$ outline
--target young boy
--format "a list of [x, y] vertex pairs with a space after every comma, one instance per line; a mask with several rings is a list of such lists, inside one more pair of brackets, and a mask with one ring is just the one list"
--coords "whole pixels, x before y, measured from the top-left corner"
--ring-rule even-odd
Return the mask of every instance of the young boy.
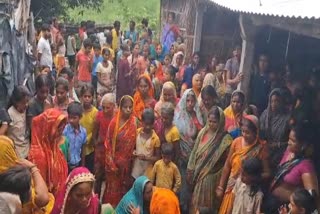
[[101, 47], [99, 43], [94, 43], [93, 45], [94, 55], [93, 59], [92, 74], [91, 72], [92, 80], [92, 84], [95, 90], [96, 93], [97, 91], [97, 84], [98, 80], [97, 73], [97, 65], [102, 62], [104, 58], [103, 57], [101, 54]]
[[74, 88], [74, 74], [72, 70], [71, 69], [71, 68], [64, 67], [60, 72], [59, 75], [59, 77], [62, 77], [66, 79], [67, 81], [68, 79], [69, 85], [69, 97], [73, 99], [74, 101], [79, 102], [81, 101], [79, 99]]
[[160, 142], [159, 138], [155, 132], [153, 128], [155, 119], [154, 112], [151, 108], [145, 109], [142, 115], [142, 128], [137, 129], [136, 147], [134, 153], [135, 159], [133, 168], [132, 173], [133, 178], [137, 178], [143, 175], [150, 176], [153, 166], [154, 162], [160, 159]]
[[81, 104], [77, 102], [74, 102], [70, 103], [67, 109], [68, 115], [68, 123], [65, 128], [63, 132], [63, 134], [67, 139], [69, 144], [68, 149], [68, 161], [67, 159], [68, 164], [69, 172], [73, 169], [79, 166], [84, 166], [85, 157], [84, 154], [84, 150], [83, 148], [86, 142], [87, 136], [86, 129], [80, 125], [80, 120], [82, 116], [83, 112], [83, 108]]
[[85, 39], [83, 43], [83, 49], [78, 52], [76, 56], [76, 68], [75, 81], [80, 88], [81, 86], [91, 84], [91, 74], [93, 62], [93, 57], [91, 53], [92, 49], [92, 44], [90, 39]]
[[172, 161], [172, 154], [174, 153], [174, 149], [173, 145], [169, 143], [166, 143], [161, 145], [161, 151], [162, 159], [160, 160], [155, 163], [152, 172], [151, 181], [155, 186], [169, 189], [176, 193], [179, 191], [181, 184], [181, 175], [178, 168], [177, 167]]

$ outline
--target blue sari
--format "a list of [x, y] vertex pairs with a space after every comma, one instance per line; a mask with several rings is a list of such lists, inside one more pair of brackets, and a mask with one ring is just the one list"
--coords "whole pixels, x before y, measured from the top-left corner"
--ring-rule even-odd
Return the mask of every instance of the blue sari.
[[115, 210], [117, 214], [129, 214], [129, 206], [132, 205], [135, 207], [140, 207], [140, 214], [143, 214], [143, 198], [144, 188], [147, 183], [151, 181], [145, 176], [140, 176], [142, 177], [138, 177], [135, 181], [132, 188], [126, 193], [119, 203]]

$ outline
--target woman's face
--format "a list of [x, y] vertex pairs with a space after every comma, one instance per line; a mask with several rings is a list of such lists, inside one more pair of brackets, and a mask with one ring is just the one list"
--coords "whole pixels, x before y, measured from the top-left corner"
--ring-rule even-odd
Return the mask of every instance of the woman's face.
[[193, 85], [196, 89], [201, 90], [202, 86], [202, 79], [200, 75], [196, 75], [193, 80]]
[[174, 100], [174, 92], [173, 90], [175, 89], [168, 88], [164, 88], [163, 91], [163, 98], [165, 102], [173, 102]]
[[82, 104], [83, 102], [84, 107], [90, 107], [92, 105], [93, 99], [93, 95], [88, 91], [89, 92], [85, 92], [81, 98]]
[[148, 83], [147, 83], [145, 79], [141, 79], [139, 82], [138, 88], [142, 96], [145, 97], [148, 95], [148, 92], [150, 88]]
[[102, 103], [102, 109], [104, 113], [104, 114], [109, 115], [113, 115], [115, 105], [113, 104], [115, 103], [108, 102], [106, 101]]
[[164, 62], [165, 65], [170, 65], [171, 62], [169, 57], [165, 57]]
[[[56, 131], [50, 136], [53, 136], [57, 139], [61, 137], [63, 133], [63, 131], [67, 123], [67, 119], [66, 119], [62, 121], [58, 126]], [[53, 130], [54, 132], [54, 129]]]
[[211, 114], [209, 116], [208, 114], [207, 122], [209, 126], [209, 128], [210, 130], [215, 131], [217, 130], [219, 125], [219, 120], [214, 116], [216, 115]]
[[199, 55], [194, 55], [193, 57], [193, 61], [194, 65], [198, 65], [200, 60], [200, 59]]
[[272, 95], [271, 98], [271, 102], [270, 104], [272, 113], [273, 112], [278, 112], [280, 108], [281, 102], [281, 101], [280, 97], [276, 95]]
[[138, 55], [140, 51], [140, 49], [139, 45], [135, 45], [133, 50], [133, 54], [136, 55]]
[[165, 127], [170, 127], [172, 125], [173, 119], [173, 115], [168, 114], [163, 112], [161, 112], [161, 118], [163, 123]]
[[121, 111], [124, 116], [128, 118], [132, 114], [133, 108], [133, 104], [131, 100], [125, 100], [124, 102], [123, 100], [123, 105], [121, 107]]
[[172, 24], [174, 19], [173, 20], [173, 16], [170, 12], [168, 15], [168, 23], [171, 24]]
[[186, 104], [186, 110], [189, 112], [193, 112], [194, 110], [194, 109], [196, 102], [195, 97], [192, 95], [187, 95]]
[[156, 47], [156, 51], [157, 55], [161, 55], [162, 53], [162, 49], [161, 45], [159, 45]]
[[144, 190], [143, 197], [144, 201], [150, 202], [152, 197], [153, 191], [153, 186], [151, 182], [149, 182], [145, 185]]
[[91, 197], [92, 197], [93, 185], [91, 182], [82, 182], [84, 183], [80, 183], [75, 186], [74, 186], [70, 192], [68, 199], [68, 202], [73, 205], [77, 205], [79, 208], [80, 209], [84, 209], [89, 206]]
[[183, 56], [182, 55], [178, 55], [176, 58], [176, 62], [177, 66], [181, 66], [183, 61]]
[[211, 96], [207, 94], [202, 94], [202, 101], [206, 109], [209, 110], [212, 108], [215, 102], [214, 103], [214, 98]]
[[68, 91], [66, 90], [65, 89], [63, 85], [58, 85], [58, 87], [56, 89], [56, 95], [58, 103], [61, 104], [65, 102], [66, 102], [67, 98], [67, 95]]
[[213, 57], [211, 61], [211, 64], [212, 68], [215, 68], [218, 63], [218, 61], [216, 57]]
[[292, 129], [289, 134], [288, 149], [290, 152], [295, 153], [295, 154], [300, 152], [301, 150], [301, 146], [298, 142], [296, 138], [296, 135], [294, 131]]
[[243, 107], [243, 103], [239, 96], [237, 95], [236, 95], [232, 97], [231, 100], [231, 104], [232, 110], [236, 113], [240, 113], [242, 111]]
[[245, 141], [249, 144], [253, 143], [256, 139], [256, 137], [257, 137], [255, 132], [253, 130], [249, 129], [249, 127], [245, 125], [242, 125], [241, 130], [242, 135]]
[[152, 75], [156, 73], [156, 69], [155, 65], [151, 64], [150, 67], [150, 74], [152, 74]]

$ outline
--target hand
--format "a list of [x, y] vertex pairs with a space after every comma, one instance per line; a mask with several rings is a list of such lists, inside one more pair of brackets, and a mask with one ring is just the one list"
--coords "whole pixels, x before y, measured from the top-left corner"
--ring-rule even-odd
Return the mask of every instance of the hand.
[[288, 209], [286, 205], [282, 205], [278, 210], [279, 214], [288, 214]]
[[218, 186], [216, 189], [216, 196], [219, 201], [221, 201], [224, 195], [224, 190]]
[[138, 206], [137, 208], [133, 206], [135, 205], [131, 204], [130, 204], [128, 208], [129, 213], [132, 214], [140, 214], [140, 209]]
[[36, 165], [29, 161], [25, 159], [21, 159], [17, 161], [17, 164], [28, 168], [31, 169], [31, 168], [36, 166]]

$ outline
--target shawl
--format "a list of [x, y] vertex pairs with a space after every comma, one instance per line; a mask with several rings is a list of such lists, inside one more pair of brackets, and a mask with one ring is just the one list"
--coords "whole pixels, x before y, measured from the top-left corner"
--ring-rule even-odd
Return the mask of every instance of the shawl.
[[[141, 119], [142, 114], [144, 110], [146, 107], [146, 105], [140, 92], [137, 85], [137, 88], [133, 98], [134, 101], [133, 106], [134, 115], [138, 118]], [[145, 74], [143, 74], [138, 78], [137, 83], [143, 78], [146, 79], [149, 86], [148, 96], [152, 98], [154, 97], [154, 91], [152, 82], [149, 76]]]
[[[224, 111], [226, 121], [225, 126], [225, 130], [229, 132], [230, 132], [240, 127], [240, 123], [243, 116], [243, 109], [240, 113], [236, 114], [234, 112], [232, 108], [231, 103]], [[244, 93], [241, 91], [237, 90], [233, 92], [231, 96], [231, 100], [236, 93]], [[229, 130], [230, 129], [232, 130]]]
[[[87, 182], [94, 183], [95, 179], [94, 177], [87, 168], [83, 167], [78, 167], [74, 169], [73, 169], [67, 179], [67, 180], [61, 188], [57, 195], [56, 202], [53, 209], [52, 214], [65, 214], [66, 204], [69, 198], [69, 194], [76, 185], [82, 183]], [[98, 214], [99, 206], [99, 201], [97, 195], [95, 195], [93, 191], [90, 200], [89, 198], [89, 203], [87, 207], [85, 209], [81, 210], [79, 214]]]
[[58, 142], [61, 136], [62, 131], [67, 121], [67, 117], [63, 113], [56, 109], [48, 109], [43, 113], [33, 118], [32, 125], [32, 131], [31, 146], [29, 154], [28, 159], [35, 164], [36, 164], [39, 169], [42, 176], [48, 187], [49, 192], [55, 193], [65, 181], [67, 177], [68, 170], [67, 163], [62, 152], [59, 147]]
[[[5, 136], [0, 136], [0, 173], [4, 173], [7, 169], [16, 165], [16, 161], [18, 161], [18, 158], [15, 152], [14, 147], [13, 141], [9, 138]], [[31, 188], [31, 196], [30, 201], [24, 204], [23, 205], [23, 213], [26, 214], [32, 213], [35, 214], [39, 214], [50, 213], [52, 209], [54, 201], [54, 199], [53, 195], [49, 193], [49, 202], [45, 207], [40, 210], [35, 203], [35, 190], [33, 186]]]
[[203, 124], [203, 121], [201, 113], [197, 99], [195, 94], [193, 90], [191, 89], [187, 89], [184, 93], [177, 106], [175, 110], [173, 123], [178, 129], [180, 134], [180, 138], [184, 141], [180, 143], [180, 147], [183, 155], [188, 159], [191, 152], [193, 148], [195, 139], [199, 130], [194, 121], [194, 120], [187, 110], [187, 99], [188, 95], [193, 95], [195, 98], [195, 104], [194, 109], [193, 109], [196, 115], [196, 117], [202, 128]]
[[212, 138], [208, 140], [205, 144], [201, 145], [204, 136], [210, 128], [208, 122], [205, 127], [201, 130], [198, 136], [194, 147], [190, 156], [188, 166], [188, 170], [193, 171], [193, 184], [198, 182], [210, 173], [212, 172], [216, 165], [220, 160], [223, 155], [229, 148], [232, 142], [231, 136], [227, 134], [224, 130], [225, 123], [225, 119], [224, 114], [222, 109], [218, 107], [220, 116], [219, 124], [217, 129]]
[[273, 90], [272, 91], [269, 96], [269, 100], [267, 109], [263, 112], [260, 118], [260, 129], [263, 133], [265, 136], [266, 140], [270, 143], [284, 142], [288, 139], [286, 139], [288, 131], [288, 122], [290, 118], [290, 114], [286, 113], [285, 108], [284, 102], [281, 103], [281, 108], [279, 112], [272, 112], [271, 107], [271, 97], [275, 94], [279, 94], [281, 99], [284, 99], [283, 94], [281, 89], [277, 88]]
[[129, 213], [129, 207], [131, 204], [135, 207], [140, 207], [140, 213], [142, 214], [143, 212], [143, 205], [144, 207], [143, 200], [144, 202], [143, 198], [144, 188], [147, 183], [151, 181], [145, 176], [140, 176], [142, 177], [138, 177], [135, 181], [132, 188], [126, 193], [119, 203], [115, 210], [117, 214], [124, 214]]
[[167, 189], [154, 187], [150, 205], [150, 214], [180, 214], [179, 201], [176, 195], [171, 190]]
[[[177, 103], [177, 95], [176, 88], [173, 82], [169, 81], [163, 84], [162, 90], [159, 101], [156, 104], [154, 110], [157, 117], [159, 117], [161, 112], [161, 108], [164, 103], [166, 102], [171, 102], [175, 107]], [[167, 89], [172, 90], [173, 94], [174, 94], [174, 98], [172, 100], [168, 101], [165, 100], [164, 97], [164, 90]]]

